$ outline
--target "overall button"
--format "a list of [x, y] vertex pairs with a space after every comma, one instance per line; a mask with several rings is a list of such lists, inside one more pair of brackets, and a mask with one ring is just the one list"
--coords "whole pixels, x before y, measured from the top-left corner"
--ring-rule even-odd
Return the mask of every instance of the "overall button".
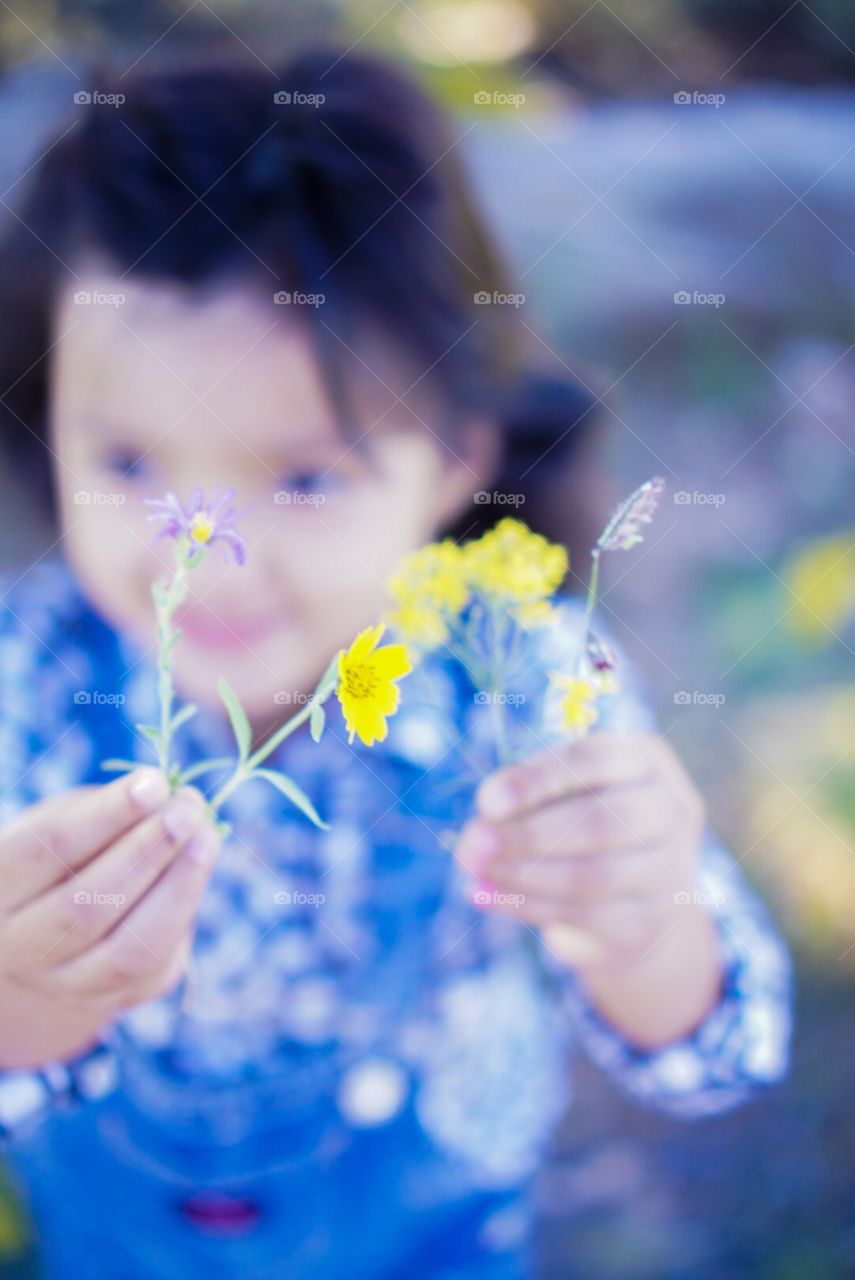
[[338, 1092], [338, 1103], [340, 1112], [350, 1124], [357, 1127], [370, 1127], [383, 1124], [397, 1114], [401, 1109], [408, 1092], [408, 1080], [406, 1072], [400, 1064], [390, 1059], [372, 1057], [347, 1069]]

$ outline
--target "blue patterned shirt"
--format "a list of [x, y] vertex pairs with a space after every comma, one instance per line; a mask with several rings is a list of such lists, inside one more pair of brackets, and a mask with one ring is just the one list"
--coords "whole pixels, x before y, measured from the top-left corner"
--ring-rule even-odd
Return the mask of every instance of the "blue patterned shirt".
[[[331, 828], [319, 831], [268, 784], [255, 780], [237, 792], [223, 810], [232, 828], [200, 906], [189, 984], [126, 1012], [106, 1028], [98, 1054], [0, 1076], [0, 1121], [12, 1137], [34, 1124], [59, 1125], [71, 1098], [80, 1107], [122, 1105], [122, 1141], [171, 1169], [203, 1150], [222, 1178], [263, 1163], [270, 1133], [302, 1134], [309, 1149], [335, 1115], [340, 1130], [380, 1130], [407, 1106], [417, 1119], [422, 1144], [411, 1157], [433, 1164], [437, 1193], [519, 1185], [537, 1168], [570, 1098], [569, 1049], [578, 1044], [625, 1090], [647, 1105], [684, 1117], [700, 1117], [735, 1105], [785, 1072], [789, 1031], [790, 960], [767, 914], [712, 831], [704, 839], [699, 880], [686, 891], [702, 897], [716, 921], [725, 971], [720, 1002], [690, 1035], [654, 1051], [632, 1047], [591, 1005], [573, 974], [537, 943], [554, 985], [544, 984], [529, 943], [538, 936], [520, 921], [472, 906], [447, 841], [470, 816], [478, 773], [492, 767], [490, 718], [459, 664], [440, 652], [404, 683], [402, 710], [390, 721], [388, 739], [372, 748], [348, 744], [336, 710], [319, 745], [300, 731], [272, 759], [303, 786]], [[0, 816], [5, 822], [24, 807], [65, 788], [106, 780], [99, 763], [110, 755], [150, 760], [134, 723], [156, 719], [157, 678], [152, 654], [117, 632], [88, 605], [63, 561], [51, 556], [6, 587], [0, 630]], [[562, 600], [558, 628], [533, 634], [528, 703], [533, 708], [546, 671], [574, 642], [581, 609], [575, 600]], [[656, 729], [633, 672], [621, 662], [619, 692], [602, 700], [600, 726], [631, 731]], [[231, 752], [231, 731], [222, 712], [204, 708], [177, 736], [184, 763]], [[557, 739], [555, 729], [533, 720], [525, 725], [532, 752]]]

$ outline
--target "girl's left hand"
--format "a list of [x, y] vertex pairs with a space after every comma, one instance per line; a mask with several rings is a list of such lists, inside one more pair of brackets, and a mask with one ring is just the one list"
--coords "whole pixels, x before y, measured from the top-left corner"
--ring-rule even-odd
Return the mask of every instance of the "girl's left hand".
[[454, 853], [463, 869], [479, 878], [472, 897], [476, 906], [510, 915], [542, 929], [547, 944], [576, 968], [614, 968], [639, 959], [678, 921], [678, 913], [693, 901], [698, 855], [705, 819], [702, 799], [672, 748], [657, 735], [594, 732], [577, 742], [551, 747], [519, 764], [503, 767], [483, 781], [476, 796], [477, 816], [465, 825]]

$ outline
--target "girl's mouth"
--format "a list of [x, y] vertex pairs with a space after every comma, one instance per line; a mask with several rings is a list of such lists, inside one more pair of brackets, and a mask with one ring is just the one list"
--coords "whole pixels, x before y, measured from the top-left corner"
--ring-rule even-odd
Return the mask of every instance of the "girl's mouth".
[[286, 621], [285, 614], [269, 614], [255, 618], [236, 617], [222, 619], [212, 610], [203, 606], [194, 606], [178, 616], [177, 621], [184, 635], [192, 644], [210, 649], [236, 649], [250, 647], [283, 626]]

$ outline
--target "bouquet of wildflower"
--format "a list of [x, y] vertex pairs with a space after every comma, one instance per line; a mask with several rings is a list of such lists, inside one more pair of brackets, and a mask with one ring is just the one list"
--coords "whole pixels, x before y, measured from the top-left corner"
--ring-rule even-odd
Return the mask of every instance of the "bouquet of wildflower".
[[[553, 598], [569, 570], [567, 550], [534, 532], [518, 519], [505, 518], [479, 539], [459, 545], [449, 539], [424, 547], [405, 559], [389, 585], [394, 604], [389, 620], [417, 658], [441, 646], [459, 659], [493, 715], [496, 752], [500, 763], [510, 763], [514, 756], [508, 737], [507, 712], [516, 703], [512, 692], [514, 676], [526, 660], [524, 641], [526, 632], [552, 626], [558, 616]], [[591, 623], [597, 596], [601, 555], [606, 551], [627, 550], [643, 540], [642, 529], [652, 518], [665, 482], [656, 477], [640, 486], [615, 512], [592, 549], [587, 594], [575, 656], [567, 667], [550, 672], [545, 701], [558, 696], [562, 730], [578, 739], [585, 735], [597, 719], [597, 702], [604, 694], [616, 691], [615, 659], [605, 642], [594, 634]]]
[[[273, 785], [318, 827], [327, 826], [304, 791], [284, 772], [263, 766], [265, 761], [284, 740], [309, 720], [312, 740], [319, 741], [326, 725], [325, 701], [334, 693], [341, 706], [350, 743], [357, 735], [367, 746], [386, 738], [388, 717], [397, 710], [401, 694], [396, 682], [412, 669], [404, 644], [380, 645], [385, 625], [369, 627], [359, 633], [349, 648], [336, 653], [304, 707], [253, 750], [252, 727], [237, 695], [224, 677], [219, 680], [219, 692], [235, 736], [236, 756], [206, 759], [181, 770], [172, 759], [174, 735], [198, 712], [195, 704], [187, 704], [174, 714], [173, 655], [182, 631], [175, 624], [175, 614], [187, 597], [189, 573], [201, 563], [209, 548], [221, 543], [239, 566], [246, 561], [246, 544], [236, 527], [237, 515], [232, 505], [235, 490], [228, 490], [218, 499], [206, 500], [202, 489], [196, 488], [185, 508], [173, 492], [160, 499], [144, 500], [154, 509], [149, 519], [162, 523], [155, 540], [166, 537], [174, 544], [174, 561], [170, 577], [154, 582], [152, 590], [157, 626], [159, 724], [137, 724], [136, 729], [150, 742], [159, 767], [165, 772], [173, 789], [188, 784], [207, 773], [228, 773], [207, 805], [212, 818], [241, 784], [258, 777]], [[102, 763], [104, 770], [125, 771], [136, 768], [138, 762], [112, 758]]]
[[[553, 625], [558, 615], [553, 599], [569, 568], [567, 552], [515, 519], [505, 518], [483, 536], [460, 546], [448, 539], [420, 549], [403, 562], [390, 585], [394, 605], [390, 621], [417, 656], [442, 646], [459, 659], [479, 693], [475, 700], [488, 704], [493, 718], [493, 739], [497, 765], [513, 763], [516, 754], [506, 714], [520, 703], [512, 691], [517, 678], [530, 665], [524, 643], [526, 632]], [[630, 549], [643, 540], [643, 527], [651, 522], [665, 483], [659, 477], [642, 484], [615, 512], [592, 549], [587, 594], [574, 654], [569, 663], [549, 673], [544, 693], [544, 720], [557, 695], [560, 728], [572, 741], [584, 737], [598, 718], [597, 702], [604, 694], [616, 691], [615, 657], [590, 627], [599, 584], [600, 561], [604, 552]], [[523, 934], [543, 986], [551, 992], [555, 980], [544, 963], [536, 932], [528, 928]], [[550, 925], [540, 929], [546, 943], [559, 947], [574, 930], [570, 925]], [[446, 833], [445, 844], [454, 843], [454, 833]]]
[[[246, 544], [237, 529], [233, 489], [210, 501], [197, 487], [185, 508], [173, 493], [146, 502], [153, 510], [149, 519], [161, 523], [156, 539], [169, 538], [175, 548], [172, 573], [152, 586], [156, 620], [159, 703], [159, 723], [137, 725], [174, 789], [212, 772], [226, 775], [207, 804], [213, 818], [240, 785], [255, 777], [269, 782], [318, 827], [327, 827], [307, 795], [290, 776], [264, 763], [278, 746], [308, 720], [312, 739], [318, 743], [326, 725], [325, 703], [334, 694], [340, 704], [351, 744], [356, 736], [368, 746], [387, 737], [387, 721], [401, 703], [398, 683], [422, 656], [442, 645], [461, 662], [476, 687], [484, 692], [492, 710], [496, 753], [500, 764], [514, 760], [505, 716], [514, 699], [506, 697], [516, 669], [525, 658], [523, 640], [528, 631], [550, 626], [558, 616], [553, 599], [569, 568], [566, 549], [533, 532], [517, 519], [503, 519], [481, 538], [459, 545], [448, 539], [429, 545], [405, 558], [389, 584], [393, 605], [388, 619], [402, 641], [381, 646], [386, 622], [367, 627], [333, 657], [305, 705], [254, 749], [251, 723], [226, 677], [219, 680], [219, 693], [233, 729], [236, 755], [202, 760], [182, 770], [173, 759], [174, 736], [198, 711], [191, 703], [174, 712], [173, 655], [181, 634], [174, 617], [187, 596], [189, 575], [214, 545], [221, 544], [240, 566], [246, 561]], [[589, 582], [577, 653], [569, 665], [550, 673], [546, 697], [557, 691], [563, 731], [578, 739], [596, 722], [598, 698], [615, 689], [615, 661], [607, 646], [591, 630], [602, 552], [628, 549], [642, 540], [642, 528], [652, 520], [664, 482], [657, 477], [639, 487], [617, 510], [592, 549]], [[136, 761], [114, 759], [103, 762], [103, 769], [119, 771], [135, 769]]]

